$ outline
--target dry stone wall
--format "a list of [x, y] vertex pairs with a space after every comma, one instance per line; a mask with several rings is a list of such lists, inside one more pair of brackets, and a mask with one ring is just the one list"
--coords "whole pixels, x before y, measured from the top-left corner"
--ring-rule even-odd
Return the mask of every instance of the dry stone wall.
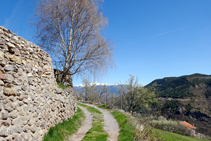
[[74, 91], [71, 87], [66, 92], [58, 88], [54, 76], [54, 71], [52, 67], [52, 62], [50, 56], [44, 51], [39, 47], [24, 39], [12, 33], [8, 30], [0, 26], [0, 140], [14, 140], [18, 141], [33, 140], [42, 140], [44, 135], [48, 130], [52, 126], [53, 126], [64, 119], [66, 120], [72, 117], [76, 111], [76, 101], [74, 95], [73, 97]]

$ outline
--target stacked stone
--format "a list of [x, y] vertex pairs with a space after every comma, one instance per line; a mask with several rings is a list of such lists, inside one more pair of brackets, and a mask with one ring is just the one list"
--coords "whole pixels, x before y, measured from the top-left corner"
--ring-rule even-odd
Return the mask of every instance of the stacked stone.
[[42, 140], [44, 134], [48, 131], [50, 127], [64, 120], [67, 120], [73, 116], [76, 111], [76, 101], [74, 95], [73, 97], [74, 90], [70, 88], [68, 92], [66, 92], [58, 88], [54, 77], [54, 73], [50, 56], [44, 51], [39, 47], [24, 39], [12, 33], [8, 30], [0, 26], [0, 141], [7, 140]]
[[[62, 81], [62, 75], [63, 71], [56, 69], [54, 69], [54, 75], [56, 79], [56, 81], [61, 83]], [[65, 85], [69, 85], [69, 86], [73, 87], [72, 79], [71, 75], [66, 75], [66, 80]]]

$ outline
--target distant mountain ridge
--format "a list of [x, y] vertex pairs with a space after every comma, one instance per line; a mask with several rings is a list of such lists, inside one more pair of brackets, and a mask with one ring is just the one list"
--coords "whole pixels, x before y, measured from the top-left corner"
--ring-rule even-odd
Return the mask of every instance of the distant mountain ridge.
[[[101, 86], [105, 85], [108, 86], [112, 86], [113, 84], [100, 83], [94, 82], [96, 83], [90, 83], [91, 85], [95, 84], [97, 86]], [[73, 87], [84, 87], [84, 84], [80, 84], [75, 86]]]
[[144, 87], [148, 88], [152, 87], [153, 84], [156, 84], [155, 88], [156, 88], [155, 94], [156, 93], [158, 97], [162, 97], [167, 98], [167, 97], [172, 98], [187, 98], [194, 97], [207, 98], [211, 96], [211, 75], [208, 75], [196, 73], [191, 75], [186, 75], [178, 77], [166, 77], [162, 79], [157, 79], [153, 81], [149, 84]]
[[[119, 95], [119, 93], [116, 89], [116, 88], [118, 85], [109, 84], [103, 83], [92, 83], [90, 84], [95, 84], [98, 90], [99, 88], [100, 90], [100, 86], [106, 85], [108, 87], [109, 91], [109, 93], [112, 93], [116, 95]], [[84, 86], [85, 85], [82, 84], [74, 86], [74, 88], [76, 92], [79, 91], [83, 91], [84, 87]]]

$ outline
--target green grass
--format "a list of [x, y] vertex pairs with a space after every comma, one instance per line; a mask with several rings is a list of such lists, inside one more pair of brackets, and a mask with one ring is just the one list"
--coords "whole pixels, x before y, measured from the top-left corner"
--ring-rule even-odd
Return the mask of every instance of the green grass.
[[92, 125], [93, 127], [87, 132], [85, 136], [82, 140], [83, 141], [106, 141], [108, 136], [108, 134], [105, 130], [104, 132], [103, 125], [103, 115], [100, 111], [95, 108], [79, 103], [77, 104], [81, 106], [87, 107], [87, 110], [92, 113], [93, 117], [93, 121]]
[[81, 103], [77, 103], [77, 105], [85, 107], [90, 107], [86, 105]]
[[105, 103], [104, 105], [100, 105], [97, 107], [105, 109], [109, 109], [109, 108]]
[[118, 139], [118, 141], [134, 141], [133, 135], [132, 132], [133, 128], [128, 124], [128, 119], [126, 115], [118, 111], [115, 111], [111, 112], [111, 113], [117, 121], [119, 125], [120, 129], [120, 133]]
[[195, 138], [187, 136], [185, 136], [169, 132], [157, 129], [154, 129], [154, 131], [158, 132], [163, 138], [165, 141], [206, 141], [206, 140]]
[[58, 87], [62, 89], [64, 89], [70, 86], [68, 85], [64, 85], [61, 83], [57, 82]]
[[100, 111], [93, 107], [88, 106], [87, 110], [88, 108], [88, 112], [89, 111], [92, 113], [97, 113], [102, 115], [102, 113]]
[[50, 128], [47, 134], [44, 135], [44, 137], [43, 141], [62, 141], [69, 138], [67, 137], [71, 135], [76, 132], [77, 132], [78, 128], [81, 126], [82, 122], [85, 118], [85, 116], [81, 109], [79, 108], [77, 108], [77, 113], [71, 118], [67, 121], [65, 120], [61, 123], [59, 123], [53, 127]]

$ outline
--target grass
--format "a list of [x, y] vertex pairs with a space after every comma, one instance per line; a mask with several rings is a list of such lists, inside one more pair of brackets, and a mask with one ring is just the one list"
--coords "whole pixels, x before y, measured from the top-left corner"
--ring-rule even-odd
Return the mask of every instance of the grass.
[[207, 141], [205, 140], [192, 137], [186, 136], [181, 135], [169, 132], [157, 129], [154, 129], [154, 131], [158, 132], [163, 138], [165, 141]]
[[93, 121], [92, 125], [93, 127], [87, 132], [85, 136], [82, 140], [83, 141], [106, 141], [108, 136], [108, 133], [103, 130], [103, 116], [101, 112], [95, 108], [79, 103], [77, 104], [81, 106], [87, 107], [87, 110], [91, 112], [93, 116]]
[[85, 116], [81, 109], [79, 108], [77, 108], [77, 113], [71, 118], [67, 121], [65, 120], [61, 123], [59, 123], [53, 127], [50, 128], [47, 134], [44, 135], [44, 137], [43, 141], [62, 141], [69, 138], [67, 137], [71, 135], [76, 132], [77, 132], [78, 128], [81, 126], [82, 122], [85, 118]]
[[68, 87], [70, 86], [68, 85], [63, 85], [62, 83], [58, 82], [57, 83], [58, 87], [62, 89], [64, 89]]
[[109, 109], [109, 108], [105, 103], [104, 105], [100, 105], [97, 107], [105, 109]]
[[111, 113], [117, 121], [119, 125], [120, 129], [120, 133], [118, 139], [118, 141], [134, 141], [133, 135], [132, 132], [133, 128], [128, 124], [128, 119], [126, 115], [118, 111], [115, 111], [111, 112]]
[[90, 107], [86, 105], [84, 105], [86, 104], [77, 103], [77, 105], [85, 107]]

